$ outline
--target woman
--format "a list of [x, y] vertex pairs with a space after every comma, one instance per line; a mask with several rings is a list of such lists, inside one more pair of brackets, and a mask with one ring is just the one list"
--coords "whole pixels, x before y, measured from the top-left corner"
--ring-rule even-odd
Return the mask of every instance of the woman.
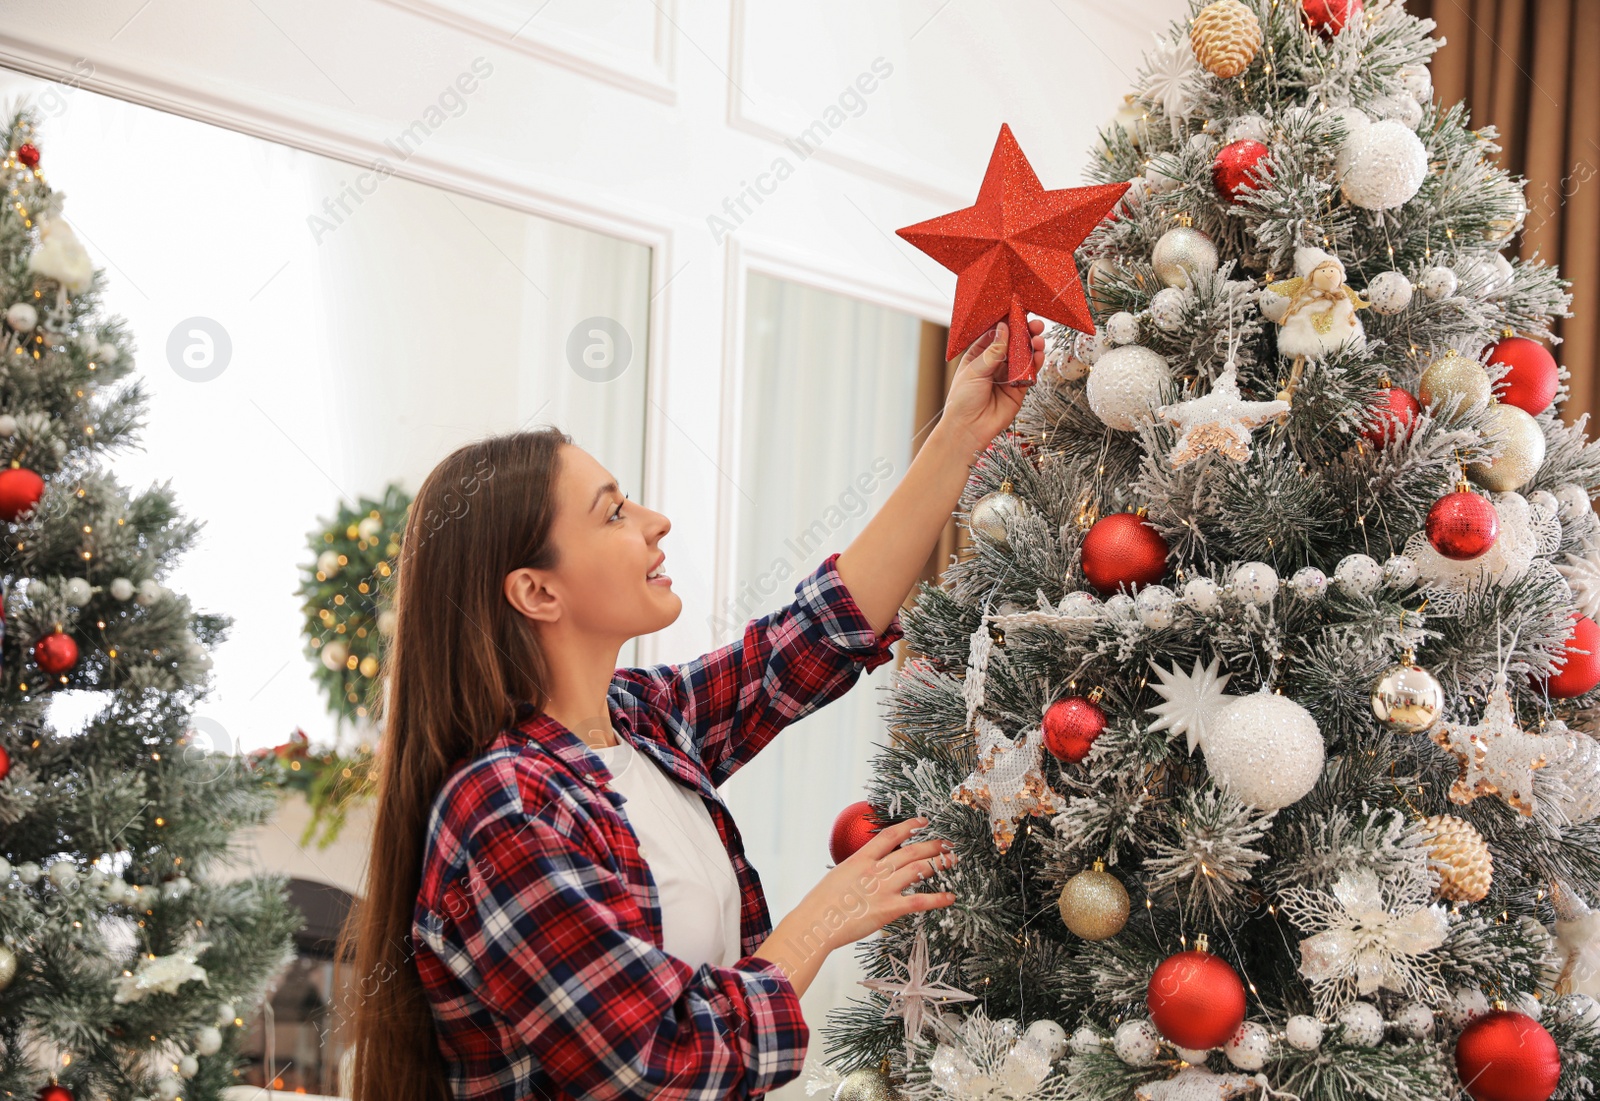
[[[658, 544], [671, 528], [665, 516], [628, 501], [596, 460], [552, 430], [495, 437], [459, 448], [429, 473], [412, 507], [403, 542], [375, 824], [365, 900], [343, 933], [358, 966], [352, 1096], [358, 1101], [755, 1097], [797, 1076], [810, 1038], [798, 1001], [829, 953], [908, 913], [952, 904], [950, 892], [902, 892], [955, 860], [943, 840], [907, 841], [925, 818], [890, 825], [829, 873], [775, 929], [731, 816], [714, 790], [789, 723], [845, 692], [861, 672], [889, 660], [898, 615], [956, 502], [976, 453], [1013, 420], [1024, 391], [990, 381], [1007, 354], [1004, 323], [964, 354], [939, 421], [894, 492], [858, 537], [800, 584], [793, 605], [748, 624], [741, 640], [685, 665], [619, 670], [615, 659], [627, 640], [665, 628], [681, 612]], [[1042, 322], [1031, 322], [1036, 361], [1042, 358]]]

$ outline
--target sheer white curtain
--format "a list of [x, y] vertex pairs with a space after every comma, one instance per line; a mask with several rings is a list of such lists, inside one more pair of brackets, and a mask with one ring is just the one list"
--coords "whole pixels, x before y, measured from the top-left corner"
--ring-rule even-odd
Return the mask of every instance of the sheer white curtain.
[[[736, 603], [724, 619], [759, 615], [790, 600], [794, 585], [828, 554], [844, 548], [902, 477], [910, 458], [920, 322], [910, 315], [761, 274], [751, 274], [748, 283], [737, 528]], [[788, 729], [723, 788], [766, 889], [774, 923], [790, 910], [828, 869], [828, 832], [839, 809], [863, 797], [873, 743], [883, 736], [881, 688], [893, 674], [890, 664], [858, 683], [847, 696]], [[835, 953], [803, 998], [806, 1018], [815, 1032], [823, 1024], [827, 1009], [863, 992], [855, 983], [863, 975], [850, 949]], [[799, 1080], [773, 1096], [804, 1098]], [[820, 1032], [812, 1045], [820, 1053]]]

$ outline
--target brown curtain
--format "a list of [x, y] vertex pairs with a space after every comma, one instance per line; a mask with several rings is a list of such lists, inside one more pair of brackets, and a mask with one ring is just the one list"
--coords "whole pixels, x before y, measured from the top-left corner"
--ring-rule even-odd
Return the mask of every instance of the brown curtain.
[[1436, 20], [1436, 36], [1446, 40], [1431, 65], [1436, 98], [1445, 105], [1465, 100], [1475, 125], [1493, 124], [1501, 138], [1500, 166], [1526, 177], [1527, 221], [1514, 248], [1524, 260], [1538, 254], [1572, 282], [1572, 316], [1554, 326], [1564, 342], [1553, 350], [1572, 376], [1564, 418], [1570, 422], [1583, 412], [1600, 413], [1600, 186], [1600, 4], [1594, 0], [1408, 0], [1407, 10]]

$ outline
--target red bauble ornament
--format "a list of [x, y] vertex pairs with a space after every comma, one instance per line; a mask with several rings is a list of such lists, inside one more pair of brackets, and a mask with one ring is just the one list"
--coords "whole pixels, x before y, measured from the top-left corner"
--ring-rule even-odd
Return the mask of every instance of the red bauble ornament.
[[18, 147], [15, 153], [16, 160], [28, 168], [35, 168], [40, 163], [40, 152], [34, 144], [25, 142]]
[[1410, 432], [1414, 419], [1421, 409], [1419, 402], [1409, 392], [1397, 387], [1391, 387], [1379, 392], [1375, 397], [1368, 426], [1361, 433], [1363, 438], [1374, 446], [1381, 447], [1390, 439], [1404, 439]]
[[1558, 387], [1558, 366], [1552, 354], [1543, 344], [1525, 337], [1511, 336], [1500, 341], [1491, 348], [1487, 365], [1504, 364], [1507, 372], [1494, 384], [1499, 401], [1522, 408], [1531, 415], [1537, 415], [1550, 406]]
[[10, 759], [9, 752], [0, 746], [0, 781], [9, 775], [10, 765]]
[[1202, 937], [1197, 950], [1182, 952], [1167, 958], [1154, 970], [1147, 991], [1147, 1005], [1152, 1022], [1167, 1040], [1180, 1047], [1205, 1050], [1224, 1045], [1243, 1022], [1246, 1011], [1245, 990], [1238, 976], [1230, 965], [1205, 949]]
[[49, 674], [60, 674], [72, 668], [78, 660], [78, 646], [71, 636], [59, 630], [40, 639], [34, 646], [34, 658], [39, 667]]
[[[1261, 142], [1250, 139], [1242, 139], [1225, 145], [1218, 153], [1213, 163], [1212, 170], [1213, 181], [1217, 191], [1231, 202], [1236, 203], [1243, 197], [1243, 189], [1255, 187], [1265, 172], [1256, 170], [1261, 161], [1269, 155], [1268, 147]], [[1249, 175], [1254, 171], [1257, 179], [1252, 180]]]
[[1362, 0], [1302, 0], [1302, 11], [1308, 25], [1324, 37], [1331, 37], [1341, 32], [1350, 21], [1360, 16], [1363, 7]]
[[35, 472], [26, 468], [14, 467], [0, 471], [0, 519], [12, 521], [32, 510], [39, 503], [44, 487], [43, 479]]
[[1004, 378], [996, 374], [996, 381], [1029, 382], [1036, 377], [1031, 335], [1027, 323], [1029, 311], [1077, 330], [1093, 334], [1095, 328], [1079, 277], [1074, 251], [1123, 196], [1130, 184], [1120, 183], [1045, 191], [1008, 127], [1003, 123], [974, 206], [897, 230], [898, 235], [959, 275], [946, 355], [952, 361], [1001, 320], [1008, 321], [1008, 355]]
[[36, 1101], [75, 1101], [75, 1096], [70, 1090], [57, 1084], [50, 1084], [41, 1088], [37, 1095]]
[[1501, 1010], [1488, 1013], [1468, 1023], [1458, 1039], [1456, 1049], [1456, 1066], [1463, 1088], [1476, 1101], [1546, 1101], [1554, 1092], [1559, 1081], [1561, 1065], [1558, 1048], [1550, 1034], [1537, 1022], [1522, 1013]]
[[1141, 517], [1133, 513], [1119, 513], [1103, 517], [1092, 526], [1083, 541], [1081, 563], [1087, 580], [1102, 593], [1112, 593], [1124, 584], [1133, 589], [1157, 582], [1165, 575], [1169, 548], [1165, 539]]
[[1582, 695], [1600, 684], [1600, 626], [1587, 616], [1575, 613], [1573, 626], [1566, 643], [1565, 662], [1554, 675], [1544, 682], [1543, 687], [1550, 697], [1571, 698]]
[[1045, 748], [1058, 759], [1074, 763], [1082, 761], [1088, 754], [1095, 740], [1105, 728], [1107, 720], [1104, 711], [1090, 698], [1075, 696], [1055, 701], [1047, 708], [1043, 718], [1043, 740]]
[[877, 821], [870, 803], [864, 800], [851, 804], [842, 810], [836, 818], [830, 835], [829, 846], [830, 855], [835, 864], [842, 863], [883, 828], [883, 824]]
[[1427, 516], [1425, 530], [1428, 541], [1438, 553], [1449, 559], [1463, 561], [1479, 557], [1493, 547], [1498, 535], [1499, 524], [1497, 511], [1489, 500], [1475, 491], [1458, 489], [1435, 502]]

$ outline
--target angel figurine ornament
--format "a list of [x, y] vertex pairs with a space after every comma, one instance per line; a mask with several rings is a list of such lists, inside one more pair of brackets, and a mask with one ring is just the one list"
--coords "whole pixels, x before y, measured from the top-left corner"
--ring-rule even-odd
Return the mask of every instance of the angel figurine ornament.
[[1338, 258], [1320, 249], [1303, 246], [1295, 251], [1296, 277], [1267, 285], [1267, 291], [1283, 300], [1276, 309], [1263, 309], [1267, 316], [1279, 324], [1278, 345], [1279, 354], [1294, 357], [1289, 380], [1277, 396], [1278, 400], [1292, 402], [1307, 359], [1320, 360], [1348, 345], [1355, 353], [1365, 349], [1365, 332], [1356, 311], [1371, 305], [1346, 283], [1345, 267]]

